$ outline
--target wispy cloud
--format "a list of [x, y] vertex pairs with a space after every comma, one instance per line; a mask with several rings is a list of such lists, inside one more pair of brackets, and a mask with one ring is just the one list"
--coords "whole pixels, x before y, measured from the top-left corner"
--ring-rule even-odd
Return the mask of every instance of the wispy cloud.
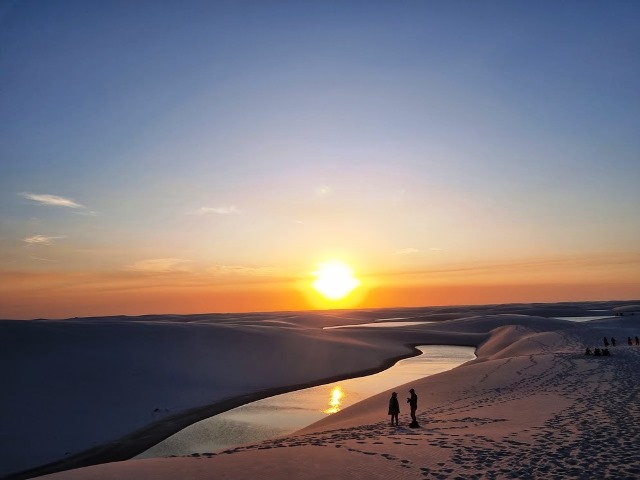
[[87, 207], [78, 203], [71, 199], [56, 195], [48, 194], [38, 194], [23, 192], [19, 194], [25, 198], [33, 201], [42, 205], [57, 206], [75, 209], [86, 209]]
[[248, 276], [275, 276], [282, 274], [281, 270], [274, 267], [251, 267], [232, 265], [216, 265], [207, 270], [214, 275], [225, 275]]
[[149, 259], [136, 261], [132, 264], [125, 267], [126, 270], [135, 272], [161, 274], [165, 273], [188, 272], [191, 270], [190, 265], [191, 261], [177, 258], [159, 258], [157, 259]]
[[393, 254], [394, 255], [409, 255], [414, 254], [419, 252], [421, 250], [419, 250], [415, 248], [403, 248], [405, 249], [400, 249], [395, 251]]
[[33, 235], [35, 236], [28, 237], [22, 240], [28, 245], [50, 245], [54, 244], [56, 240], [64, 238], [63, 236], [55, 236]]
[[56, 262], [56, 260], [44, 258], [43, 257], [31, 256], [29, 258], [34, 260], [48, 262]]
[[38, 204], [48, 206], [61, 207], [73, 209], [78, 214], [88, 216], [94, 216], [98, 215], [98, 212], [90, 210], [86, 206], [79, 203], [72, 199], [56, 195], [48, 194], [37, 194], [26, 192], [19, 193], [19, 195]]
[[190, 213], [196, 215], [206, 215], [210, 214], [225, 215], [232, 215], [241, 213], [241, 210], [237, 206], [233, 205], [225, 205], [227, 206], [207, 207], [204, 206]]
[[606, 254], [599, 254], [580, 256], [568, 256], [546, 257], [523, 259], [510, 262], [454, 264], [443, 265], [429, 269], [399, 272], [386, 272], [385, 275], [436, 275], [451, 274], [474, 275], [512, 273], [510, 272], [520, 273], [524, 272], [531, 273], [538, 271], [545, 272], [554, 272], [558, 270], [578, 271], [585, 268], [596, 268], [622, 266], [626, 267], [640, 265], [640, 254], [634, 253]]

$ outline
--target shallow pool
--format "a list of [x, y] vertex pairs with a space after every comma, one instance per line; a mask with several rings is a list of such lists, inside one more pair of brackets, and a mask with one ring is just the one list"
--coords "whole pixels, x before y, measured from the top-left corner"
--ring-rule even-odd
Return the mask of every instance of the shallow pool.
[[611, 315], [607, 315], [605, 316], [585, 316], [563, 317], [554, 317], [554, 318], [576, 322], [586, 322], [592, 320], [598, 320], [603, 319], [610, 318], [614, 317]]
[[435, 323], [431, 321], [385, 321], [379, 320], [374, 323], [353, 324], [324, 327], [324, 330], [334, 329], [351, 328], [369, 327], [382, 328], [388, 328], [401, 327], [421, 325]]
[[[198, 422], [180, 431], [139, 455], [135, 458], [147, 458], [215, 452], [246, 443], [256, 442], [294, 432], [346, 407], [396, 386], [449, 370], [475, 358], [474, 347], [440, 346], [417, 346], [423, 353], [419, 356], [401, 360], [387, 370], [371, 375], [318, 386], [278, 395], [250, 403]], [[386, 418], [386, 400], [381, 406], [381, 418]], [[398, 391], [401, 403], [408, 392]]]

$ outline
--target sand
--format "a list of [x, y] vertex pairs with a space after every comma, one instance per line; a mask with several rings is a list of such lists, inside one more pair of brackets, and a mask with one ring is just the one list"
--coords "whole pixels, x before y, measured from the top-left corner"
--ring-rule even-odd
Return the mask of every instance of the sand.
[[[640, 409], [636, 398], [640, 387], [640, 347], [626, 346], [626, 336], [640, 334], [640, 316], [625, 316], [580, 324], [528, 315], [487, 314], [450, 319], [437, 324], [386, 331], [343, 329], [329, 331], [307, 326], [297, 327], [312, 338], [330, 338], [336, 343], [328, 350], [382, 344], [383, 357], [394, 353], [389, 345], [396, 343], [403, 345], [437, 339], [439, 343], [476, 342], [478, 359], [453, 370], [408, 385], [395, 387], [402, 398], [411, 386], [419, 395], [418, 419], [422, 428], [408, 428], [408, 406], [401, 404], [401, 427], [391, 427], [385, 411], [390, 392], [374, 396], [289, 436], [216, 453], [188, 457], [114, 462], [43, 476], [48, 479], [285, 478], [483, 478], [637, 478], [640, 474], [640, 455], [636, 452], [640, 439]], [[611, 357], [584, 357], [584, 347], [599, 345], [604, 335], [616, 337], [619, 342]], [[338, 337], [325, 337], [328, 332], [340, 332]], [[380, 358], [372, 354], [368, 361], [376, 361]]]

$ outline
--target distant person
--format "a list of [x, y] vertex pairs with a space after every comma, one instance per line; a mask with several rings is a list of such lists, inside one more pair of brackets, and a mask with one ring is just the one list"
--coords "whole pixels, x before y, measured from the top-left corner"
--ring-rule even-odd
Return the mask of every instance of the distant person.
[[604, 337], [603, 344], [604, 342], [604, 347], [608, 347], [609, 346], [609, 342], [607, 337]]
[[601, 356], [601, 352], [600, 348], [595, 348], [594, 352], [594, 356]]
[[628, 345], [631, 346], [633, 345], [633, 342], [631, 337], [629, 335], [628, 340]]
[[394, 418], [395, 420], [395, 425], [398, 426], [398, 418], [400, 411], [399, 404], [396, 392], [393, 392], [391, 397], [389, 401], [389, 408], [388, 413], [391, 417], [391, 425], [394, 426]]
[[410, 413], [412, 420], [410, 427], [415, 428], [419, 427], [416, 416], [417, 404], [418, 398], [413, 387], [410, 391], [410, 398], [407, 398], [407, 402], [410, 406]]
[[613, 337], [611, 337], [611, 343], [612, 347], [615, 347], [616, 345], [616, 339]]
[[590, 348], [588, 347], [587, 346], [585, 353], [585, 355], [591, 355], [592, 353]]
[[605, 356], [609, 356], [611, 355], [609, 350], [610, 349], [607, 348], [603, 349], [602, 355]]
[[640, 340], [638, 336], [635, 336], [635, 344], [636, 346], [640, 345]]

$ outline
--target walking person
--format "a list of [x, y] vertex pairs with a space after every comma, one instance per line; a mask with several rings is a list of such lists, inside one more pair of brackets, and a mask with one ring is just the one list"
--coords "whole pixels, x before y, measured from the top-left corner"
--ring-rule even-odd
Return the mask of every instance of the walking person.
[[391, 417], [391, 425], [394, 426], [394, 418], [395, 420], [395, 425], [398, 426], [398, 418], [400, 411], [399, 404], [396, 392], [393, 392], [391, 397], [389, 401], [389, 408], [388, 413]]
[[419, 427], [416, 416], [417, 404], [418, 397], [413, 388], [410, 391], [410, 398], [407, 398], [407, 402], [410, 406], [410, 413], [412, 420], [410, 427], [415, 428]]

